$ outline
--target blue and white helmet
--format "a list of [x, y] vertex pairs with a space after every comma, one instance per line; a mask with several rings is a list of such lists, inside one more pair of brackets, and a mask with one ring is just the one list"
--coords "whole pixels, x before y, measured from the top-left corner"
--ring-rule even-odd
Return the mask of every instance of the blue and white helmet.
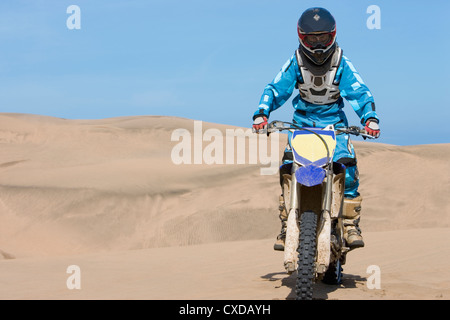
[[335, 20], [329, 11], [323, 8], [316, 7], [308, 9], [303, 13], [298, 21], [297, 28], [299, 41], [301, 45], [300, 47], [303, 53], [314, 63], [321, 66], [331, 55], [334, 51], [336, 47], [336, 25]]

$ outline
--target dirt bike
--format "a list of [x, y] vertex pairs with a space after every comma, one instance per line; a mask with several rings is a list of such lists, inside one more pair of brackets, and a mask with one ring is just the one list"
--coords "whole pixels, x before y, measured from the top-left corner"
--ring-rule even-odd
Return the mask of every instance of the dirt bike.
[[332, 125], [322, 128], [305, 128], [293, 123], [280, 121], [272, 121], [267, 128], [267, 134], [278, 131], [290, 131], [288, 148], [292, 149], [293, 161], [283, 164], [280, 168], [281, 179], [286, 211], [288, 215], [284, 254], [284, 266], [289, 275], [297, 270], [296, 291], [296, 299], [301, 300], [311, 300], [313, 293], [313, 284], [319, 279], [328, 284], [341, 284], [343, 267], [346, 261], [346, 255], [350, 248], [346, 246], [344, 238], [344, 229], [342, 216], [346, 168], [343, 164], [333, 161], [333, 156], [336, 145], [336, 135], [340, 133], [351, 134], [365, 138], [373, 138], [363, 130], [355, 126], [335, 129]]

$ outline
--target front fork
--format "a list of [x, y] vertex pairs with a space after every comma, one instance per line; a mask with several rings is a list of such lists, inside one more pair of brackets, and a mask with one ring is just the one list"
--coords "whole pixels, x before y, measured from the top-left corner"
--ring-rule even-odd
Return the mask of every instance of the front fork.
[[[298, 164], [294, 163], [292, 165], [290, 189], [289, 210], [288, 215], [284, 254], [284, 264], [286, 271], [290, 274], [296, 270], [296, 265], [298, 257], [297, 250], [299, 243], [299, 210], [301, 197], [295, 173], [299, 166]], [[333, 169], [331, 163], [326, 169], [325, 191], [323, 197], [323, 209], [319, 218], [317, 242], [316, 263], [316, 273], [322, 273], [326, 271], [330, 263], [331, 248], [330, 244], [331, 230], [331, 209], [332, 201], [333, 179]]]
[[323, 197], [323, 202], [321, 215], [319, 226], [317, 241], [316, 266], [316, 273], [321, 274], [325, 273], [330, 263], [331, 251], [331, 208], [332, 204], [333, 180], [333, 163], [331, 162], [326, 168], [325, 193]]
[[291, 175], [291, 179], [289, 191], [290, 198], [289, 201], [289, 209], [286, 229], [286, 233], [284, 253], [284, 266], [288, 274], [293, 273], [296, 269], [296, 263], [298, 258], [296, 253], [299, 243], [299, 230], [298, 219], [297, 215], [299, 206], [299, 193], [297, 181], [295, 173], [299, 166], [295, 162], [292, 164]]

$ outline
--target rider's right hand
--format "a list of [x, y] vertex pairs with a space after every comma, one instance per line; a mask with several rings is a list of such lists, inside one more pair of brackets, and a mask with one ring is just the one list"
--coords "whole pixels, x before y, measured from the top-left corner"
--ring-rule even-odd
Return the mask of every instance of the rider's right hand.
[[262, 130], [267, 129], [268, 122], [266, 116], [258, 116], [260, 117], [256, 117], [253, 122], [253, 132], [259, 133], [263, 133], [259, 130]]

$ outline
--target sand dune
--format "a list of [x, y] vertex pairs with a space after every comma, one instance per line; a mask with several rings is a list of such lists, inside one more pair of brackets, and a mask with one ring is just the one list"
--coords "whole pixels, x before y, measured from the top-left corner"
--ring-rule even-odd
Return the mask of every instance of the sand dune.
[[[293, 298], [294, 278], [284, 273], [281, 253], [272, 251], [272, 243], [279, 230], [277, 212], [279, 188], [277, 175], [260, 175], [261, 164], [173, 164], [170, 154], [177, 142], [171, 141], [173, 130], [183, 128], [193, 131], [194, 120], [170, 117], [143, 116], [90, 120], [69, 120], [35, 115], [2, 113], [0, 117], [0, 292], [0, 299], [288, 299]], [[450, 213], [448, 197], [450, 174], [448, 162], [450, 144], [409, 146], [403, 147], [370, 142], [355, 142], [361, 177], [361, 192], [364, 198], [361, 226], [366, 240], [366, 247], [350, 254], [344, 270], [344, 284], [339, 288], [317, 284], [316, 299], [446, 299], [450, 297], [449, 247]], [[73, 264], [79, 265], [83, 273], [82, 290], [68, 290], [66, 286], [66, 267]], [[382, 289], [367, 289], [367, 268], [370, 264], [380, 266], [382, 273]], [[234, 127], [202, 122], [202, 130], [217, 129], [223, 132]], [[281, 136], [279, 150], [283, 150], [286, 137]]]

